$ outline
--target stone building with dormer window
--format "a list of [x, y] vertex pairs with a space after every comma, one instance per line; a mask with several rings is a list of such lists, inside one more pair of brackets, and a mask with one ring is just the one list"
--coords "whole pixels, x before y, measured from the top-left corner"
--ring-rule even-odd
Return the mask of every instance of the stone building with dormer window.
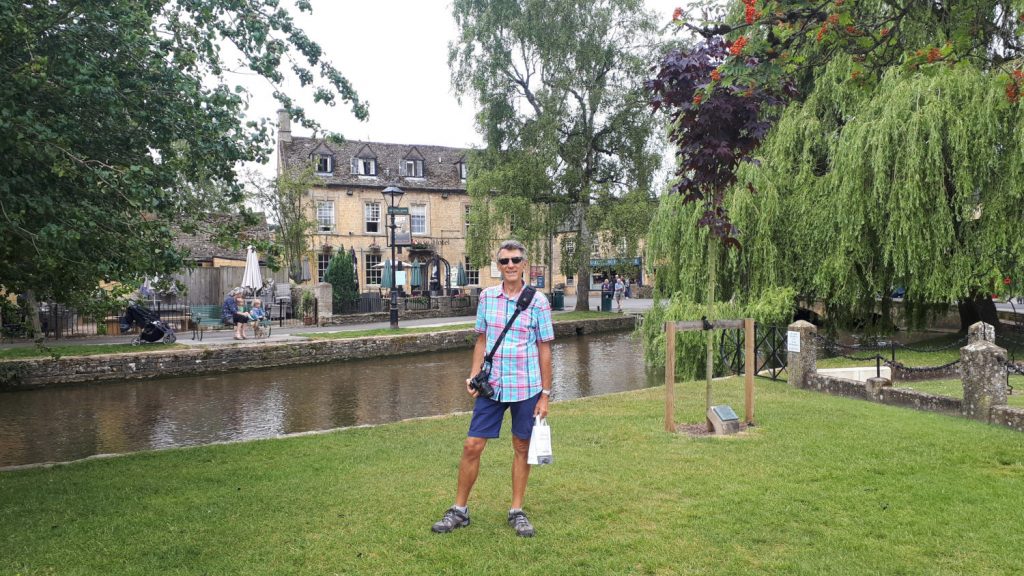
[[[468, 149], [418, 144], [417, 145], [349, 140], [339, 144], [330, 141], [291, 135], [289, 116], [279, 111], [278, 152], [278, 173], [284, 166], [300, 166], [315, 162], [318, 184], [308, 192], [308, 215], [315, 224], [310, 236], [303, 268], [310, 282], [320, 282], [336, 249], [354, 251], [360, 292], [374, 292], [380, 288], [383, 262], [391, 257], [386, 199], [381, 192], [388, 186], [398, 186], [404, 193], [400, 206], [408, 209], [408, 214], [399, 217], [400, 231], [411, 235], [412, 247], [404, 248], [398, 258], [400, 262], [432, 261], [436, 254], [450, 265], [440, 268], [450, 276], [435, 278], [442, 286], [457, 287], [457, 266], [462, 265], [466, 283], [461, 290], [485, 287], [499, 282], [500, 278], [492, 278], [491, 269], [472, 269], [467, 262], [465, 247], [470, 200], [466, 191]], [[429, 290], [431, 278], [422, 278], [420, 287], [411, 285], [412, 275], [407, 273], [404, 290], [412, 294]]]
[[[279, 114], [278, 147], [278, 168], [315, 164], [319, 183], [308, 192], [307, 216], [316, 224], [308, 240], [308, 252], [302, 264], [307, 281], [320, 282], [336, 250], [343, 248], [355, 253], [360, 292], [374, 292], [380, 289], [383, 262], [391, 258], [386, 198], [381, 193], [387, 186], [397, 186], [404, 191], [400, 206], [409, 212], [399, 217], [400, 234], [409, 235], [412, 245], [397, 255], [399, 262], [424, 262], [438, 256], [449, 264], [447, 281], [443, 276], [437, 280], [444, 287], [457, 287], [457, 267], [461, 264], [464, 271], [464, 292], [501, 283], [496, 262], [485, 268], [471, 268], [466, 255], [466, 239], [469, 228], [470, 201], [467, 191], [469, 149], [418, 144], [401, 144], [350, 140], [340, 143], [291, 135], [290, 118], [282, 110]], [[615, 246], [615, 237], [596, 239], [590, 251], [595, 274], [589, 280], [590, 290], [598, 289], [603, 276], [617, 272], [637, 279], [641, 267], [639, 258], [621, 259]], [[550, 240], [549, 250], [554, 256], [553, 264], [532, 254], [529, 282], [547, 291], [552, 287], [551, 278], [569, 294], [575, 294], [579, 281], [560, 273], [562, 233]], [[431, 278], [421, 278], [421, 286], [411, 285], [412, 275], [407, 273], [404, 292], [415, 293], [431, 290]]]

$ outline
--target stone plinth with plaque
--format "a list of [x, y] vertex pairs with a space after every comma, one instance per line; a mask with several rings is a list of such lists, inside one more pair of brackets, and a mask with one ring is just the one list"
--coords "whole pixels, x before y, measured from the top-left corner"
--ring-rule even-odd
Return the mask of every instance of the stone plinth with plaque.
[[708, 410], [707, 417], [716, 435], [721, 435], [734, 434], [740, 431], [740, 422], [738, 416], [730, 406], [726, 405], [717, 405], [712, 407]]

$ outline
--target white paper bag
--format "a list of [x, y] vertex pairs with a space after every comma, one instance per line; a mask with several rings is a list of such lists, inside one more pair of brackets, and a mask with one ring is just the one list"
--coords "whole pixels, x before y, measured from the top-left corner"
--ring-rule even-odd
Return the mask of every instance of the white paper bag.
[[550, 429], [545, 418], [536, 416], [532, 432], [528, 453], [528, 464], [535, 465], [543, 465], [552, 463], [553, 459]]

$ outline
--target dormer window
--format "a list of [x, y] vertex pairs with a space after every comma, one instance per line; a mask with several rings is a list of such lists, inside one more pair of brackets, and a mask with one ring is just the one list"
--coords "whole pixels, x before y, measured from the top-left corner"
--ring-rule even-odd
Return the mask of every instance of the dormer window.
[[456, 164], [457, 170], [461, 180], [463, 181], [467, 180], [468, 172], [467, 164], [463, 161], [461, 161]]
[[406, 177], [413, 177], [422, 178], [424, 166], [423, 160], [419, 159], [403, 159], [400, 164], [400, 175]]
[[376, 158], [367, 158], [353, 157], [351, 165], [351, 175], [370, 176], [376, 176], [377, 174]]
[[333, 156], [325, 154], [320, 154], [317, 159], [317, 174], [333, 174]]

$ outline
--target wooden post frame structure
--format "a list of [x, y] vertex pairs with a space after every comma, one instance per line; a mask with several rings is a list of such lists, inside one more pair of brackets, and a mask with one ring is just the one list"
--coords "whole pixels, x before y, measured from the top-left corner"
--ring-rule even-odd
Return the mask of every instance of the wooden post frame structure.
[[675, 392], [674, 388], [675, 372], [675, 343], [677, 331], [688, 331], [724, 329], [743, 329], [745, 341], [744, 366], [745, 401], [745, 420], [748, 425], [754, 425], [754, 374], [756, 362], [754, 349], [755, 339], [753, 319], [747, 318], [742, 320], [718, 320], [711, 322], [705, 320], [666, 322], [664, 328], [666, 335], [666, 354], [665, 377], [666, 392], [665, 415], [665, 430], [671, 432], [675, 432], [674, 414], [675, 410]]

